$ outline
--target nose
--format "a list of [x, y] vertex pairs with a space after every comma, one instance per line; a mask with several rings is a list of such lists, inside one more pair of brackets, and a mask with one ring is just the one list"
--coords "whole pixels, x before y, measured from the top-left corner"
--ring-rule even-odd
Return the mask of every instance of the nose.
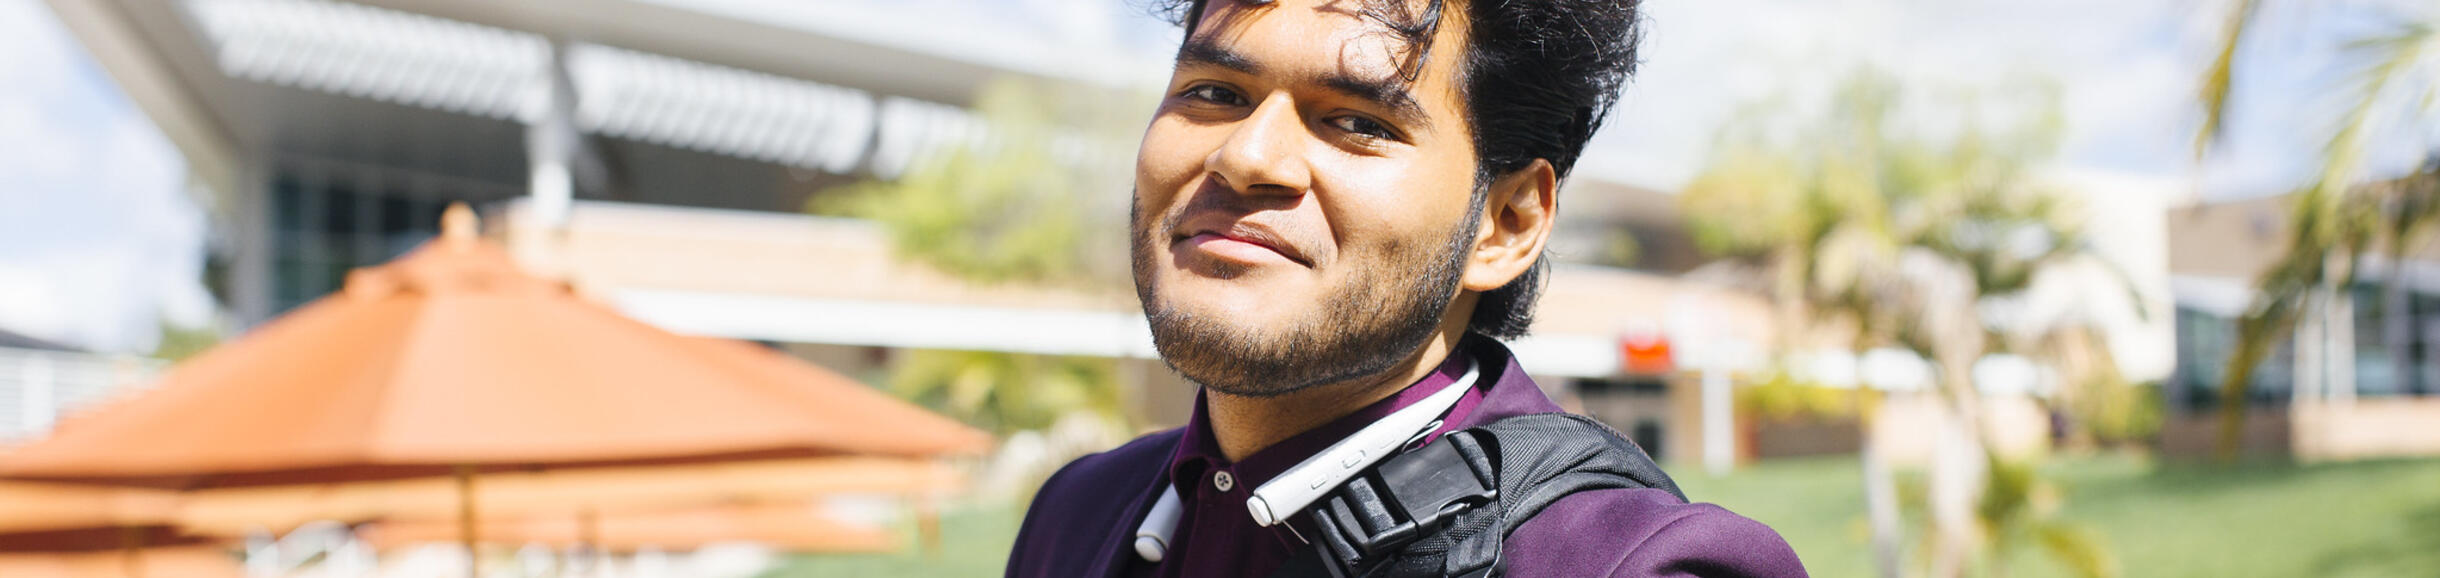
[[1206, 169], [1229, 185], [1232, 190], [1245, 195], [1300, 195], [1311, 188], [1311, 170], [1303, 151], [1307, 133], [1303, 120], [1289, 96], [1283, 92], [1270, 95], [1246, 118], [1238, 124], [1224, 143], [1206, 158]]

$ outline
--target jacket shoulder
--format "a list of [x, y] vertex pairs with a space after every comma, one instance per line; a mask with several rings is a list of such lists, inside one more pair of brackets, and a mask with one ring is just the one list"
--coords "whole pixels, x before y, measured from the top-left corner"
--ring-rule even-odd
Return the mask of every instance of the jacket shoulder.
[[1065, 465], [1046, 480], [1029, 505], [1008, 561], [1007, 576], [1077, 576], [1110, 545], [1117, 527], [1132, 523], [1133, 512], [1142, 509], [1142, 497], [1157, 481], [1182, 434], [1181, 428], [1145, 435], [1119, 447], [1078, 458]]
[[1803, 577], [1807, 574], [1790, 546], [1770, 527], [1710, 503], [1685, 503], [1663, 490], [1640, 488], [1585, 491], [1562, 498], [1516, 529], [1503, 549], [1510, 576], [1710, 577]]

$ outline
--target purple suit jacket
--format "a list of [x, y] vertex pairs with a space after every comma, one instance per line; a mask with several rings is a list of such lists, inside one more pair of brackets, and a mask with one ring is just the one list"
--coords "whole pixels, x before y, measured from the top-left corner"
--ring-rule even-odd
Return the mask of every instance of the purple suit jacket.
[[[1807, 575], [1791, 548], [1770, 528], [1711, 504], [1687, 504], [1660, 489], [1613, 489], [1581, 492], [1562, 499], [1514, 531], [1504, 545], [1505, 577], [1801, 577]], [[1173, 429], [1144, 436], [1115, 449], [1075, 460], [1048, 479], [1033, 501], [1008, 561], [1006, 575], [1013, 578], [1110, 578], [1119, 576], [1133, 556], [1133, 534], [1166, 483], [1168, 463], [1183, 436], [1182, 430]], [[1463, 350], [1480, 357], [1492, 385], [1477, 408], [1460, 425], [1470, 427], [1513, 416], [1562, 411], [1534, 384], [1505, 348], [1492, 340], [1469, 337]]]

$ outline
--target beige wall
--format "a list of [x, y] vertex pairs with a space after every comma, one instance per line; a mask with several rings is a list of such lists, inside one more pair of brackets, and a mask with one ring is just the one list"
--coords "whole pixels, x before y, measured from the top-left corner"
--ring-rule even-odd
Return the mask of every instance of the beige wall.
[[1689, 317], [1699, 320], [1712, 335], [1768, 347], [1773, 338], [1775, 325], [1769, 300], [1753, 293], [1678, 277], [1615, 269], [1577, 266], [1555, 267], [1540, 301], [1533, 330], [1536, 334], [1590, 335], [1614, 338], [1640, 326], [1655, 330], [1676, 330], [1669, 326]]
[[[2170, 271], [2175, 274], [2239, 279], [2250, 283], [2288, 251], [2292, 196], [2276, 196], [2187, 206], [2171, 210], [2167, 216], [2170, 244]], [[2440, 256], [2440, 234], [2431, 234], [2415, 243], [2413, 254], [2427, 259]]]
[[2440, 455], [2440, 398], [2392, 398], [2358, 399], [2350, 402], [2305, 404], [2292, 409], [2296, 457], [2305, 461], [2329, 461], [2373, 458]]
[[2174, 274], [2252, 279], [2284, 253], [2287, 242], [2288, 198], [2283, 196], [2193, 205], [2172, 210], [2167, 214], [2170, 245], [2170, 269]]

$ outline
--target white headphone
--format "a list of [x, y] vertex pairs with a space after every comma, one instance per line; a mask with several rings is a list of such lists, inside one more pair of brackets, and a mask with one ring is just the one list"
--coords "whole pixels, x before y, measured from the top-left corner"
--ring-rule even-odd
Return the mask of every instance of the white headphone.
[[[1469, 357], [1467, 371], [1454, 382], [1417, 403], [1388, 415], [1308, 458], [1255, 489], [1246, 504], [1258, 526], [1268, 527], [1279, 523], [1336, 488], [1362, 470], [1440, 427], [1442, 417], [1479, 379], [1479, 365]], [[1161, 562], [1168, 548], [1183, 506], [1174, 485], [1167, 486], [1137, 530], [1134, 545], [1138, 555], [1150, 562]]]

